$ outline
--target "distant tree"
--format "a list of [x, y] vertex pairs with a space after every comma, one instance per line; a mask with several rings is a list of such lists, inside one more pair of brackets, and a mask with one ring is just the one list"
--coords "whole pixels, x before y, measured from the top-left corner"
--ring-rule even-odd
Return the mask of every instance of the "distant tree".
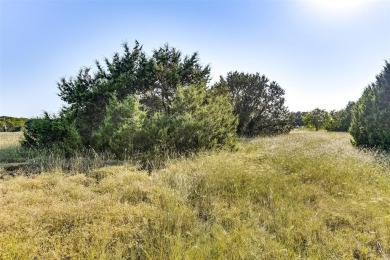
[[293, 125], [297, 127], [300, 127], [305, 125], [303, 121], [303, 117], [307, 114], [307, 112], [303, 112], [299, 111], [297, 112], [291, 112], [292, 119], [293, 121]]
[[355, 104], [355, 102], [349, 102], [345, 108], [338, 111], [334, 111], [334, 110], [330, 112], [331, 120], [331, 121], [326, 128], [326, 130], [331, 131], [342, 131], [347, 132], [350, 126], [352, 119], [352, 110]]
[[238, 135], [251, 136], [262, 135], [279, 134], [289, 132], [292, 128], [291, 118], [288, 110], [285, 105], [284, 90], [274, 81], [270, 82], [267, 77], [258, 73], [254, 74], [248, 74], [236, 72], [229, 72], [225, 78], [221, 77], [220, 81], [213, 87], [219, 91], [224, 91], [224, 87], [230, 94], [232, 103], [235, 109], [235, 114], [239, 116]]
[[353, 108], [351, 126], [349, 130], [354, 139], [354, 143], [358, 146], [379, 148], [381, 149], [390, 150], [390, 63], [386, 60], [384, 68], [379, 75], [376, 76], [376, 81], [367, 87], [365, 89], [362, 95]]
[[318, 130], [323, 129], [330, 123], [331, 118], [329, 114], [326, 110], [322, 110], [322, 109], [317, 108], [307, 113], [303, 118], [303, 122], [304, 122], [306, 126], [313, 127], [318, 131]]
[[24, 127], [25, 123], [27, 120], [27, 118], [22, 118], [6, 116], [0, 116], [0, 126], [6, 127], [7, 131], [10, 132], [17, 132], [21, 131]]

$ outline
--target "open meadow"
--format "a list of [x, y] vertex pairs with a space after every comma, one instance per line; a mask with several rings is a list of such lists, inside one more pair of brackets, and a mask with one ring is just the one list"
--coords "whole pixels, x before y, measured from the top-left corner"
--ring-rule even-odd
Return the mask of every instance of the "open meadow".
[[[275, 137], [240, 140], [236, 151], [224, 151], [203, 153], [193, 158], [172, 160], [165, 168], [149, 174], [131, 165], [113, 166], [92, 170], [84, 174], [63, 172], [59, 169], [26, 177], [21, 173], [14, 176], [3, 174], [0, 183], [0, 259], [297, 259], [301, 258], [320, 259], [390, 259], [390, 166], [372, 152], [361, 151], [351, 146], [349, 133], [294, 131], [289, 134]], [[18, 141], [22, 136], [17, 133], [0, 133], [0, 163], [11, 162], [13, 152], [17, 151]]]

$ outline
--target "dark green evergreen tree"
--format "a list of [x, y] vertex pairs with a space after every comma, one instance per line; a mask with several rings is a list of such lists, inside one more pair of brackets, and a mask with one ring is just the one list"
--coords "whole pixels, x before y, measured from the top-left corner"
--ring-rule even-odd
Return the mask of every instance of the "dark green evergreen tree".
[[162, 47], [154, 51], [150, 61], [153, 63], [153, 72], [150, 79], [151, 84], [143, 97], [141, 101], [150, 111], [161, 111], [169, 113], [174, 94], [179, 86], [187, 86], [209, 81], [210, 73], [210, 66], [202, 66], [199, 61], [199, 56], [196, 52], [189, 56], [184, 57], [180, 51], [166, 44]]
[[235, 114], [239, 116], [238, 134], [244, 136], [268, 135], [285, 133], [290, 131], [293, 125], [289, 111], [285, 105], [284, 90], [274, 81], [271, 82], [267, 77], [258, 73], [254, 74], [249, 74], [235, 72], [229, 72], [225, 78], [221, 77], [220, 82], [213, 87], [222, 91], [225, 85], [230, 94], [232, 103], [235, 109]]
[[75, 121], [76, 125], [85, 145], [93, 145], [92, 133], [97, 130], [103, 121], [106, 107], [113, 93], [116, 93], [118, 99], [123, 100], [128, 94], [134, 94], [145, 91], [151, 84], [151, 75], [153, 72], [153, 64], [146, 56], [138, 42], [136, 42], [134, 47], [131, 51], [127, 44], [123, 44], [124, 54], [121, 56], [116, 52], [111, 60], [105, 59], [105, 68], [98, 62], [96, 62], [97, 71], [93, 75], [90, 68], [81, 68], [76, 78], [62, 78], [58, 84], [60, 98], [67, 103], [65, 110], [70, 119]]
[[60, 98], [68, 104], [64, 110], [75, 123], [85, 145], [94, 147], [93, 133], [98, 130], [104, 119], [107, 104], [114, 92], [119, 101], [123, 100], [129, 95], [137, 95], [141, 103], [148, 109], [149, 113], [153, 113], [157, 111], [169, 112], [173, 96], [178, 86], [185, 86], [209, 80], [210, 70], [209, 66], [202, 67], [197, 53], [182, 58], [181, 52], [167, 45], [155, 51], [150, 58], [144, 53], [140, 44], [136, 42], [134, 48], [130, 49], [127, 44], [123, 44], [124, 52], [123, 56], [115, 52], [111, 60], [105, 58], [105, 67], [96, 61], [97, 72], [91, 73], [91, 68], [82, 68], [75, 78], [62, 78], [58, 84]]
[[150, 169], [156, 167], [155, 161], [162, 162], [169, 155], [186, 154], [206, 149], [225, 147], [233, 147], [236, 136], [237, 119], [234, 113], [227, 92], [221, 93], [207, 88], [205, 84], [209, 81], [210, 71], [209, 66], [201, 66], [197, 53], [183, 57], [180, 51], [167, 45], [155, 50], [151, 57], [147, 57], [137, 41], [134, 48], [130, 49], [127, 44], [123, 45], [124, 51], [122, 55], [115, 53], [112, 59], [105, 59], [104, 66], [97, 62], [95, 73], [89, 68], [82, 68], [76, 77], [67, 79], [63, 77], [58, 84], [60, 98], [67, 103], [58, 117], [45, 116], [30, 123], [27, 128], [25, 145], [45, 148], [62, 147], [67, 144], [70, 151], [91, 147], [98, 151], [109, 151], [121, 159], [130, 158], [139, 159], [144, 167]]
[[366, 88], [354, 108], [352, 114], [352, 122], [349, 130], [354, 139], [354, 143], [358, 146], [379, 148], [381, 149], [390, 150], [390, 63], [386, 61], [384, 68], [380, 74], [376, 76], [376, 81]]

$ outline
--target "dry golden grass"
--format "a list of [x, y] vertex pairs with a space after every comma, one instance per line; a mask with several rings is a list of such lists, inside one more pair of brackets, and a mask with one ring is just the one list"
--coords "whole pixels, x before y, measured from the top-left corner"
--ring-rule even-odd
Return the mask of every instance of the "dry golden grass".
[[237, 152], [222, 151], [202, 154], [193, 159], [172, 160], [166, 168], [151, 175], [138, 171], [132, 166], [109, 167], [96, 170], [86, 175], [81, 174], [69, 175], [59, 172], [51, 172], [33, 178], [21, 177], [10, 177], [0, 181], [0, 259], [120, 259], [124, 258], [161, 259], [293, 259], [301, 258], [320, 259], [385, 259], [390, 256], [390, 168], [378, 162], [371, 153], [357, 150], [350, 145], [348, 133], [294, 132], [288, 135], [269, 138], [261, 138], [241, 141]]
[[17, 147], [20, 145], [20, 141], [21, 141], [23, 137], [23, 133], [21, 132], [0, 132], [0, 148], [13, 147]]

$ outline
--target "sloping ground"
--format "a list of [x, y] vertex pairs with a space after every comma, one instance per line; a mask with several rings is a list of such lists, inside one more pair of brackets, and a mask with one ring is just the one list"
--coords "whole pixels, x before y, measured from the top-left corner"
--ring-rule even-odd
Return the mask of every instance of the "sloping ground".
[[348, 134], [316, 132], [295, 132], [285, 136], [243, 140], [236, 152], [218, 152], [200, 155], [194, 159], [184, 159], [170, 162], [167, 168], [149, 176], [130, 166], [103, 168], [88, 175], [67, 176], [61, 173], [50, 173], [31, 178], [18, 176], [0, 181], [0, 259], [24, 259], [36, 257], [40, 259], [120, 259], [124, 258], [179, 259], [288, 259], [292, 258], [353, 259], [385, 259], [390, 256], [390, 168], [376, 161], [371, 153], [360, 152], [351, 146]]

